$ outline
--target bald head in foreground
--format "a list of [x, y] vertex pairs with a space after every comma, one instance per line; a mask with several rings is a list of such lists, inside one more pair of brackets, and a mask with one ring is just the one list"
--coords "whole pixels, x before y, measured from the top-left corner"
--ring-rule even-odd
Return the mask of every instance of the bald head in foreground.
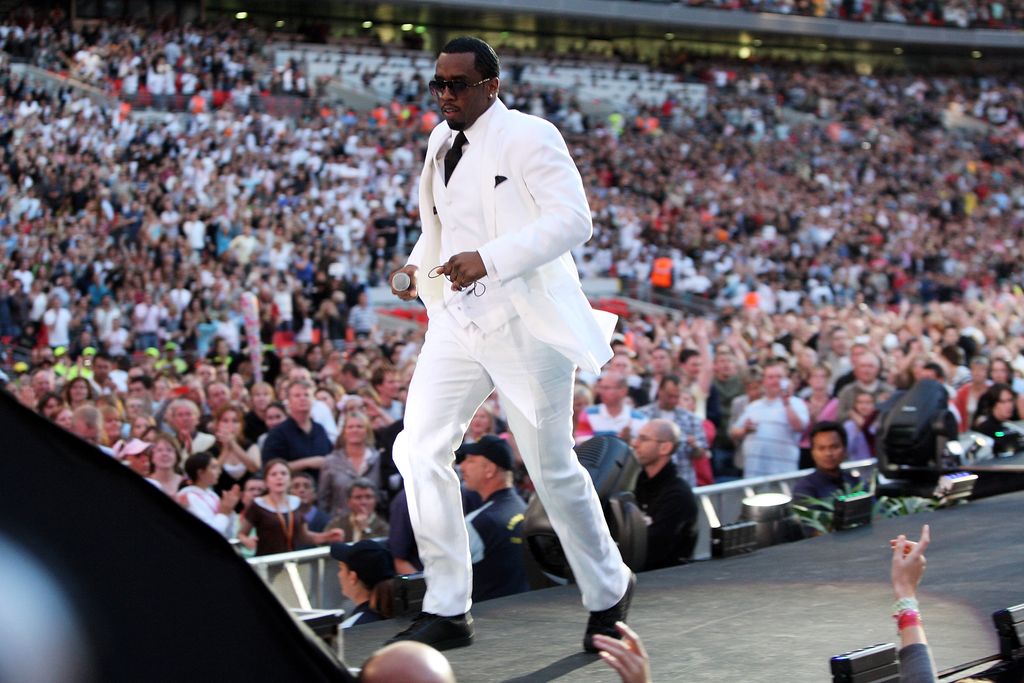
[[405, 683], [456, 683], [455, 675], [447, 659], [439, 652], [430, 646], [414, 641], [400, 641], [382, 648], [373, 654], [364, 664], [359, 680], [363, 683], [387, 683], [398, 681]]

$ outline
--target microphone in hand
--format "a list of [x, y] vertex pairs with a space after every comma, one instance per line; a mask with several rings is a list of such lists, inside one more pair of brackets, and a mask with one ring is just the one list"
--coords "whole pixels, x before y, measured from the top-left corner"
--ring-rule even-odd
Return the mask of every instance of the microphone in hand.
[[395, 273], [391, 281], [392, 288], [397, 292], [403, 292], [408, 290], [411, 285], [411, 278], [405, 271], [400, 271]]

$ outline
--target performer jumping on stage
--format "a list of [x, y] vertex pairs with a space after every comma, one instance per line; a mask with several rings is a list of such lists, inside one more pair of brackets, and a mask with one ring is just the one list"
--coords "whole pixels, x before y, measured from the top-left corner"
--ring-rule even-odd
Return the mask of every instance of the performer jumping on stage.
[[609, 342], [615, 317], [592, 310], [583, 292], [570, 251], [592, 235], [591, 213], [579, 173], [558, 130], [544, 119], [509, 110], [498, 98], [500, 68], [497, 55], [486, 42], [466, 36], [448, 42], [437, 59], [435, 75], [429, 86], [445, 119], [430, 135], [419, 191], [422, 233], [406, 265], [392, 274], [393, 292], [405, 301], [420, 296], [427, 308], [430, 323], [410, 387], [404, 429], [394, 444], [394, 459], [405, 480], [411, 518], [427, 583], [422, 614], [393, 640], [417, 640], [441, 649], [469, 645], [472, 639], [470, 554], [453, 454], [478, 406], [496, 388], [526, 467], [563, 547], [590, 614], [583, 647], [594, 653], [593, 634], [620, 637], [615, 621], [625, 621], [635, 582], [611, 537], [590, 477], [574, 455], [571, 422], [575, 366], [596, 374], [612, 354]]

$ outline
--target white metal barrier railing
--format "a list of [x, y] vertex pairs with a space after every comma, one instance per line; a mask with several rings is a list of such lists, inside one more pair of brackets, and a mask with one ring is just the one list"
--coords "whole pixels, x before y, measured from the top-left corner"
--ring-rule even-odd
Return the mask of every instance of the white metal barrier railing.
[[[700, 502], [698, 527], [699, 534], [694, 556], [695, 560], [707, 559], [711, 556], [710, 547], [711, 528], [725, 524], [729, 524], [738, 520], [742, 509], [742, 500], [756, 493], [775, 491], [791, 496], [792, 484], [813, 472], [813, 468], [777, 475], [743, 479], [694, 488], [694, 492]], [[876, 461], [872, 459], [843, 463], [841, 467], [845, 470], [859, 470], [860, 479], [869, 485], [872, 491], [875, 479]]]
[[286, 606], [308, 610], [313, 609], [325, 609], [337, 607], [343, 602], [334, 571], [328, 570], [330, 560], [328, 547], [322, 546], [303, 550], [248, 558], [248, 563]]
[[[327, 546], [291, 552], [250, 558], [248, 562], [286, 606], [304, 609], [334, 609], [344, 604]], [[695, 488], [694, 492], [700, 502], [698, 523], [699, 533], [694, 560], [709, 559], [711, 528], [739, 520], [743, 499], [756, 493], [775, 491], [791, 494], [791, 484], [814, 471], [807, 469], [778, 475], [744, 479]], [[873, 483], [876, 466], [874, 459], [843, 463], [843, 470], [859, 470], [863, 482]]]

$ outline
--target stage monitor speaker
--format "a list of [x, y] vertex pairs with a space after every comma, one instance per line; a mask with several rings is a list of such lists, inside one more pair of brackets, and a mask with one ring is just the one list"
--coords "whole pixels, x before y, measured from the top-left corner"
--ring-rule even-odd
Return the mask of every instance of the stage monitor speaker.
[[833, 512], [833, 530], [838, 531], [843, 531], [871, 524], [875, 500], [873, 494], [866, 492], [859, 492], [850, 494], [837, 496], [835, 500]]
[[713, 558], [720, 559], [751, 552], [758, 548], [757, 531], [757, 523], [750, 521], [724, 525], [711, 528], [711, 553]]
[[830, 663], [833, 683], [899, 683], [900, 677], [897, 647], [892, 642], [864, 648], [832, 657]]
[[992, 615], [999, 639], [1000, 645], [1000, 654], [1004, 660], [1019, 660], [1024, 659], [1024, 603], [1009, 608], [997, 611]]
[[414, 615], [420, 612], [426, 591], [426, 583], [423, 573], [401, 575], [392, 578], [393, 593], [393, 608], [396, 616], [405, 616]]
[[[606, 519], [627, 564], [636, 571], [637, 555], [642, 544], [646, 556], [646, 524], [638, 525], [642, 517], [633, 500], [617, 496], [623, 492], [632, 494], [640, 468], [628, 444], [619, 438], [610, 436], [595, 436], [574, 449], [577, 457], [592, 479]], [[563, 579], [571, 577], [571, 571], [557, 536], [538, 496], [534, 496], [529, 503], [524, 520], [524, 536], [527, 547], [542, 570], [547, 573]], [[642, 566], [642, 558], [637, 566]]]
[[[59, 621], [75, 625], [66, 659], [75, 666], [48, 679], [66, 682], [170, 681], [209, 680], [236, 681], [352, 681], [351, 675], [308, 629], [302, 627], [223, 537], [180, 506], [175, 500], [114, 459], [18, 403], [6, 390], [0, 393], [0, 431], [4, 439], [4, 495], [0, 496], [0, 539], [8, 550], [0, 552], [0, 575], [18, 557], [20, 578], [0, 601], [0, 621], [19, 631], [66, 613]], [[59, 630], [50, 637], [30, 638], [12, 654], [17, 662], [33, 661], [33, 655], [48, 649]], [[34, 680], [6, 675], [12, 650], [0, 646], [0, 680]], [[32, 586], [41, 587], [32, 601], [16, 599]]]

